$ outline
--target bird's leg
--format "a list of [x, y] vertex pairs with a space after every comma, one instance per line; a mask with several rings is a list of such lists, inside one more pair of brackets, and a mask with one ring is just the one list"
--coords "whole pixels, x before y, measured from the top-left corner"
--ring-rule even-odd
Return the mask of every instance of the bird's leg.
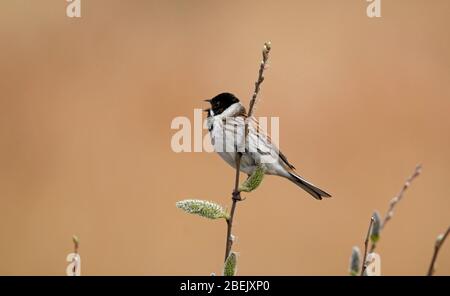
[[232, 200], [235, 201], [241, 201], [243, 200], [240, 194], [239, 187], [238, 188], [239, 183], [239, 179], [240, 167], [242, 156], [243, 155], [242, 152], [236, 152], [236, 178], [235, 187], [232, 194]]

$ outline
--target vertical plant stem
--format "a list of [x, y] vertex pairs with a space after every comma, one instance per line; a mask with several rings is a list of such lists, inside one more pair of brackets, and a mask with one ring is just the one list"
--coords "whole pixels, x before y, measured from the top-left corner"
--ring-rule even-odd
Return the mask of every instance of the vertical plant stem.
[[263, 47], [262, 54], [262, 60], [260, 64], [257, 81], [255, 83], [255, 88], [252, 97], [250, 101], [248, 114], [247, 115], [247, 119], [245, 125], [245, 137], [247, 137], [248, 133], [248, 120], [250, 120], [253, 115], [254, 109], [254, 107], [257, 101], [257, 97], [259, 93], [260, 89], [260, 87], [265, 78], [264, 75], [264, 71], [267, 67], [267, 62], [269, 58], [269, 54], [271, 49], [271, 44], [270, 42], [266, 42]]
[[[227, 220], [227, 233], [225, 253], [225, 262], [230, 254], [233, 242], [232, 233], [232, 229], [235, 211], [236, 210], [237, 202], [242, 200], [239, 190], [240, 165], [241, 163], [242, 153], [237, 151], [236, 152], [236, 167], [235, 184], [234, 189], [232, 195], [232, 204], [230, 212], [230, 216]], [[257, 81], [255, 83], [255, 88], [251, 100], [250, 99], [249, 111], [247, 115], [247, 119], [249, 119], [253, 116], [254, 108], [260, 90], [260, 86], [264, 80], [264, 71], [267, 66], [267, 62], [271, 48], [270, 42], [266, 42], [263, 47], [262, 54], [262, 60], [260, 64]], [[244, 133], [245, 147], [247, 147], [248, 124], [248, 120], [245, 120], [245, 127]]]
[[365, 271], [367, 267], [366, 261], [367, 259], [367, 254], [369, 239], [371, 232], [372, 227], [374, 220], [374, 219], [372, 216], [371, 218], [365, 241], [365, 245], [363, 258], [362, 263], [361, 274], [359, 275], [363, 276]]
[[238, 191], [239, 186], [240, 168], [240, 164], [242, 155], [243, 154], [238, 152], [237, 154], [236, 161], [236, 168], [235, 183], [234, 190], [232, 194], [232, 204], [230, 212], [230, 217], [227, 221], [227, 236], [226, 245], [225, 256], [224, 260], [226, 261], [231, 251], [232, 243], [233, 245], [232, 233], [232, 229], [234, 216], [236, 208], [237, 202], [242, 200], [239, 190]]

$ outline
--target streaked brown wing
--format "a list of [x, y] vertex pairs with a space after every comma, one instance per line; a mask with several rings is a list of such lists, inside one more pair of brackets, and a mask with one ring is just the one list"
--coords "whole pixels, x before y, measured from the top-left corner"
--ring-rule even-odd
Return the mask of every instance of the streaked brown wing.
[[256, 130], [258, 134], [264, 137], [265, 136], [268, 142], [269, 143], [274, 147], [277, 149], [278, 153], [280, 158], [287, 167], [293, 170], [295, 170], [295, 167], [290, 163], [288, 161], [287, 157], [273, 144], [271, 139], [269, 135], [267, 133], [260, 125], [258, 120], [254, 117], [252, 117], [250, 123], [251, 124], [253, 125]]

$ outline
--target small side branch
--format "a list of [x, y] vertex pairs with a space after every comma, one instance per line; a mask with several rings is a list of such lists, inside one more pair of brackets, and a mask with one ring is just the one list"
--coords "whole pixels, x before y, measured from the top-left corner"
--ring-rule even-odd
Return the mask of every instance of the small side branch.
[[372, 216], [371, 218], [365, 241], [364, 245], [365, 245], [364, 249], [364, 253], [362, 263], [361, 274], [359, 275], [363, 276], [365, 271], [367, 267], [367, 254], [369, 241], [369, 237], [370, 237], [374, 219]]
[[417, 165], [412, 175], [407, 179], [402, 188], [396, 197], [393, 198], [390, 203], [389, 208], [385, 216], [381, 226], [383, 229], [386, 224], [392, 217], [394, 213], [394, 210], [397, 204], [400, 202], [404, 195], [405, 191], [409, 188], [411, 184], [414, 180], [416, 178], [420, 175], [422, 170], [422, 166], [420, 164], [418, 165]]
[[450, 226], [445, 233], [445, 234], [438, 236], [438, 237], [435, 244], [434, 252], [428, 271], [427, 275], [430, 276], [432, 276], [433, 275], [435, 270], [434, 267], [435, 263], [437, 259], [438, 254], [443, 244], [448, 236], [450, 232]]
[[[388, 221], [390, 221], [394, 214], [394, 211], [399, 202], [401, 201], [406, 191], [411, 185], [414, 180], [421, 174], [422, 170], [422, 165], [418, 164], [420, 165], [417, 165], [412, 175], [408, 177], [400, 191], [390, 202], [388, 210], [380, 226], [380, 230], [383, 230]], [[375, 241], [371, 246], [370, 252], [374, 252], [375, 249], [377, 245]]]

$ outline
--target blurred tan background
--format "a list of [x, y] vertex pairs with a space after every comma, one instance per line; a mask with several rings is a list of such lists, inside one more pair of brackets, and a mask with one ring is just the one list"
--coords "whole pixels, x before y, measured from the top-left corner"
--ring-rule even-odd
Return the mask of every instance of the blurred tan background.
[[[221, 272], [225, 239], [225, 223], [187, 215], [175, 207], [175, 201], [186, 198], [210, 199], [229, 207], [234, 173], [216, 154], [171, 152], [171, 120], [178, 115], [193, 118], [193, 108], [205, 108], [203, 100], [223, 91], [233, 92], [247, 104], [251, 94], [264, 41], [272, 40], [273, 50], [257, 110], [258, 116], [280, 116], [280, 147], [301, 174], [334, 195], [334, 199], [318, 202], [284, 179], [269, 177], [237, 207], [234, 248], [239, 254], [239, 275], [346, 275], [352, 245], [362, 246], [372, 210], [383, 212], [418, 162], [424, 164], [423, 174], [415, 181], [383, 233], [378, 247], [384, 275], [424, 275], [428, 268], [436, 236], [450, 225], [450, 17], [449, 0], [382, 0], [382, 19], [368, 19], [365, 0], [251, 1], [82, 1], [82, 19], [66, 18], [66, 1], [9, 1], [0, 3], [0, 275], [65, 275], [65, 256], [72, 251], [72, 233], [80, 236], [83, 275], [207, 275]], [[435, 274], [450, 275], [450, 240], [442, 249]]]

